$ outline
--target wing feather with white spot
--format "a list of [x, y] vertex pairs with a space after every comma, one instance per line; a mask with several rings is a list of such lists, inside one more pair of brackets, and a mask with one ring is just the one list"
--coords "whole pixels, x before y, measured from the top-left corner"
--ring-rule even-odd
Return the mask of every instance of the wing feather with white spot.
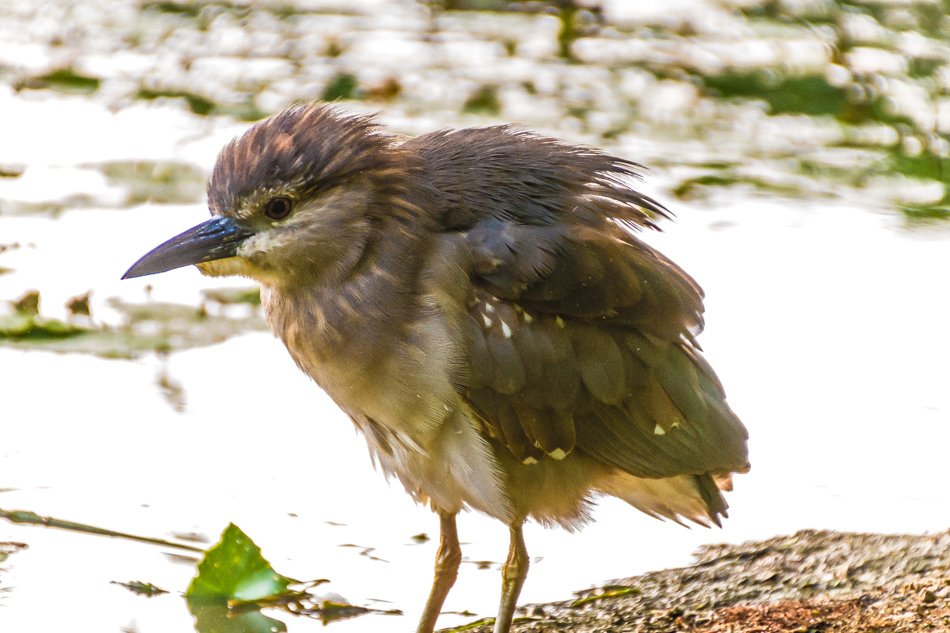
[[640, 478], [746, 470], [745, 429], [726, 404], [722, 387], [692, 341], [702, 328], [702, 290], [684, 271], [636, 237], [633, 228], [654, 226], [650, 218], [667, 213], [662, 206], [630, 187], [639, 166], [597, 151], [501, 127], [435, 133], [410, 141], [427, 163], [436, 195], [444, 204], [443, 231], [460, 234], [467, 250], [471, 288], [463, 328], [470, 366], [464, 392], [492, 435], [522, 461], [562, 458], [576, 449]]
[[589, 149], [501, 127], [432, 133], [407, 142], [427, 163], [434, 199], [443, 203], [442, 230], [463, 240], [469, 285], [462, 328], [469, 363], [459, 388], [482, 419], [486, 432], [527, 465], [543, 459], [562, 459], [576, 450], [636, 477], [652, 479], [694, 474], [713, 520], [726, 509], [711, 475], [747, 469], [746, 430], [727, 405], [719, 382], [696, 348], [694, 338], [702, 329], [702, 290], [684, 271], [636, 237], [634, 229], [653, 226], [652, 218], [667, 210], [629, 185], [638, 176], [636, 164]]

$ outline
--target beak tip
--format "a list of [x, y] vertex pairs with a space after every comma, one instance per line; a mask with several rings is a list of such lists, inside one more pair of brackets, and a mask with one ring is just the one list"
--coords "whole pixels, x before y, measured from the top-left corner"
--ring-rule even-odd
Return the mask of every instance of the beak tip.
[[158, 271], [142, 270], [146, 267], [141, 266], [143, 260], [140, 260], [135, 263], [121, 276], [121, 280], [124, 280], [141, 277], [151, 274]]
[[166, 241], [136, 261], [122, 276], [123, 280], [161, 273], [186, 266], [233, 256], [241, 242], [254, 233], [237, 224], [233, 219], [224, 217], [215, 217], [192, 228]]

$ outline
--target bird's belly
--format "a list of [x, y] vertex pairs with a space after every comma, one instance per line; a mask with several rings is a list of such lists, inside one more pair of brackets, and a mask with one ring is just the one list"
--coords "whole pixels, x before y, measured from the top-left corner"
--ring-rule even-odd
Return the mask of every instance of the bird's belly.
[[438, 430], [423, 444], [416, 443], [403, 436], [384, 420], [376, 420], [359, 413], [350, 415], [365, 436], [374, 460], [387, 475], [395, 476], [417, 502], [429, 504], [434, 510], [449, 513], [457, 512], [467, 506], [509, 523], [516, 515], [503, 488], [503, 474], [492, 447], [472, 420], [461, 410], [454, 410], [447, 413]]
[[451, 513], [469, 507], [510, 524], [533, 518], [544, 524], [574, 529], [589, 521], [593, 493], [612, 476], [613, 470], [580, 453], [573, 453], [563, 460], [545, 459], [527, 466], [515, 458], [506, 447], [487, 439], [467, 416], [460, 413], [448, 417], [436, 440], [422, 450], [404, 442], [377, 421], [354, 416], [354, 420], [365, 435], [374, 460], [387, 475], [396, 477], [417, 502], [430, 505], [434, 510]]
[[531, 516], [545, 522], [572, 526], [586, 519], [589, 493], [604, 467], [575, 452], [560, 462], [549, 458], [530, 466], [520, 463], [507, 448], [486, 436], [476, 416], [449, 379], [455, 375], [459, 344], [454, 341], [454, 328], [442, 317], [431, 315], [414, 323], [411, 336], [386, 349], [372, 348], [359, 336], [344, 337], [345, 345], [338, 344], [331, 338], [314, 337], [312, 331], [300, 328], [296, 322], [272, 319], [272, 324], [300, 368], [318, 383], [352, 419], [365, 436], [374, 460], [387, 475], [396, 477], [416, 501], [429, 504], [434, 509], [451, 514], [467, 506], [509, 523]]

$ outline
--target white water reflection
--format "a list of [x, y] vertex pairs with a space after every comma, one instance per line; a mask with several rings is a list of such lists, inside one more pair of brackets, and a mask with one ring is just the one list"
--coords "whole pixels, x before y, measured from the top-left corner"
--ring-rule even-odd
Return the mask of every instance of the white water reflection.
[[[23, 244], [0, 257], [0, 299], [13, 299], [32, 287], [41, 290], [43, 314], [63, 319], [66, 299], [91, 289], [95, 319], [114, 322], [121, 317], [106, 305], [111, 296], [144, 302], [146, 284], [154, 284], [153, 300], [196, 303], [202, 288], [247, 282], [202, 279], [193, 269], [122, 283], [120, 273], [149, 247], [206, 217], [201, 205], [148, 206], [118, 210], [126, 196], [102, 176], [101, 162], [146, 160], [186, 162], [208, 169], [222, 144], [244, 127], [223, 117], [198, 117], [166, 100], [145, 104], [133, 98], [142, 86], [194, 90], [234, 107], [248, 89], [265, 111], [318, 95], [334, 72], [355, 72], [364, 88], [398, 76], [405, 98], [385, 105], [350, 103], [352, 110], [381, 109], [396, 131], [415, 132], [474, 121], [458, 114], [466, 98], [485, 82], [500, 84], [501, 118], [600, 144], [609, 130], [622, 154], [660, 167], [647, 184], [678, 170], [687, 178], [704, 162], [736, 163], [778, 185], [813, 180], [814, 194], [924, 202], [937, 199], [933, 182], [908, 195], [909, 183], [871, 179], [862, 191], [794, 169], [773, 175], [792, 155], [835, 170], [874, 163], [896, 132], [887, 126], [849, 130], [863, 149], [840, 147], [844, 131], [833, 119], [769, 115], [757, 104], [721, 104], [675, 73], [657, 73], [641, 62], [739, 63], [784, 50], [783, 63], [824, 67], [827, 43], [787, 30], [753, 42], [742, 15], [719, 4], [690, 0], [660, 3], [604, 2], [608, 21], [632, 30], [578, 40], [574, 51], [582, 60], [618, 63], [616, 69], [556, 61], [556, 18], [445, 12], [433, 21], [415, 4], [365, 0], [330, 3], [350, 15], [306, 13], [277, 24], [263, 11], [242, 22], [224, 11], [204, 30], [173, 15], [141, 15], [142, 3], [19, 2], [3, 11], [0, 63], [4, 82], [68, 65], [104, 81], [96, 96], [67, 96], [0, 85], [0, 168], [25, 169], [21, 178], [0, 178], [0, 244]], [[674, 204], [680, 220], [650, 239], [695, 275], [708, 292], [708, 332], [700, 339], [750, 431], [753, 472], [737, 479], [730, 519], [723, 530], [688, 530], [653, 520], [616, 501], [602, 503], [595, 523], [576, 536], [529, 526], [526, 541], [535, 561], [522, 602], [567, 598], [572, 590], [643, 571], [688, 563], [691, 552], [702, 543], [769, 537], [806, 527], [911, 532], [946, 530], [950, 520], [945, 454], [950, 442], [950, 391], [947, 387], [948, 233], [903, 230], [901, 216], [838, 203], [759, 200], [747, 196], [718, 206]], [[411, 630], [427, 591], [435, 543], [413, 544], [414, 534], [436, 536], [437, 520], [372, 470], [364, 445], [343, 415], [295, 369], [277, 340], [252, 333], [211, 348], [175, 353], [165, 365], [153, 356], [132, 362], [0, 348], [0, 490], [0, 505], [146, 535], [198, 532], [214, 539], [230, 520], [243, 527], [281, 573], [300, 578], [329, 577], [329, 588], [360, 605], [381, 598], [406, 611], [404, 618], [369, 617], [332, 625], [335, 631]], [[168, 559], [159, 547], [0, 523], [0, 538], [31, 545], [5, 562], [0, 590], [0, 630], [189, 632], [192, 619], [176, 593], [151, 600], [133, 595], [109, 581], [143, 580], [181, 592], [195, 570]], [[466, 563], [446, 609], [493, 613], [499, 590], [498, 571]], [[466, 514], [459, 523], [467, 561], [503, 560], [508, 530], [482, 517]], [[161, 394], [156, 378], [164, 371], [184, 389], [185, 412], [178, 414]], [[676, 37], [636, 36], [644, 11]], [[27, 214], [29, 205], [68, 208], [58, 219]], [[284, 618], [293, 632], [324, 630], [317, 622]], [[924, 90], [917, 112], [933, 113]], [[323, 53], [336, 37], [339, 58]], [[300, 66], [291, 77], [285, 54]], [[699, 40], [680, 35], [700, 28]]]
[[[679, 205], [679, 221], [649, 239], [695, 275], [708, 292], [708, 329], [700, 340], [750, 431], [753, 471], [737, 479], [730, 519], [723, 530], [686, 529], [655, 521], [618, 502], [603, 502], [592, 525], [576, 536], [529, 526], [526, 537], [530, 553], [537, 558], [524, 591], [522, 603], [565, 598], [576, 589], [652, 569], [686, 564], [698, 544], [763, 538], [804, 528], [915, 532], [945, 530], [950, 520], [945, 454], [950, 442], [950, 391], [946, 387], [950, 342], [942, 333], [950, 308], [945, 272], [950, 262], [947, 233], [902, 230], [899, 216], [839, 205], [745, 199], [713, 210]], [[159, 393], [155, 377], [165, 368], [154, 356], [133, 362], [0, 349], [3, 433], [0, 448], [0, 484], [17, 490], [0, 494], [0, 508], [20, 508], [119, 530], [158, 536], [193, 531], [215, 538], [230, 520], [244, 528], [280, 572], [298, 578], [328, 577], [332, 590], [361, 605], [378, 598], [407, 613], [404, 617], [367, 617], [331, 625], [341, 632], [412, 629], [427, 591], [435, 543], [413, 544], [413, 534], [436, 536], [437, 520], [371, 469], [365, 446], [342, 414], [293, 365], [277, 341], [267, 334], [251, 334], [208, 348], [176, 353], [167, 362], [168, 375], [184, 387], [185, 412], [177, 415]], [[108, 582], [144, 580], [176, 592], [184, 589], [193, 571], [150, 546], [0, 523], [0, 540], [26, 541], [31, 547], [9, 559], [0, 611], [2, 630], [116, 631], [126, 626], [141, 633], [191, 630], [191, 619], [177, 594], [146, 600]], [[0, 291], [34, 283], [53, 304], [91, 286], [98, 300], [115, 294], [142, 299], [144, 284], [153, 284], [156, 299], [195, 300], [200, 288], [220, 285], [189, 269], [142, 281], [118, 282], [116, 277], [146, 248], [203, 217], [198, 206], [67, 213], [61, 219], [3, 218], [3, 240], [36, 243], [15, 253], [17, 273], [0, 276]], [[500, 583], [497, 570], [466, 564], [445, 608], [492, 614]], [[506, 551], [507, 529], [471, 513], [459, 521], [467, 561], [502, 561]], [[294, 632], [323, 630], [317, 622], [284, 618]], [[444, 627], [467, 619], [446, 616]]]

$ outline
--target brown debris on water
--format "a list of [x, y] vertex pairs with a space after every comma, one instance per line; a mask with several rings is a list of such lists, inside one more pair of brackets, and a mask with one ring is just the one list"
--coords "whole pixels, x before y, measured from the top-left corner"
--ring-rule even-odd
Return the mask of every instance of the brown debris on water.
[[35, 316], [39, 314], [40, 293], [36, 290], [29, 290], [17, 299], [11, 302], [13, 308], [16, 313], [20, 315], [31, 316]]

